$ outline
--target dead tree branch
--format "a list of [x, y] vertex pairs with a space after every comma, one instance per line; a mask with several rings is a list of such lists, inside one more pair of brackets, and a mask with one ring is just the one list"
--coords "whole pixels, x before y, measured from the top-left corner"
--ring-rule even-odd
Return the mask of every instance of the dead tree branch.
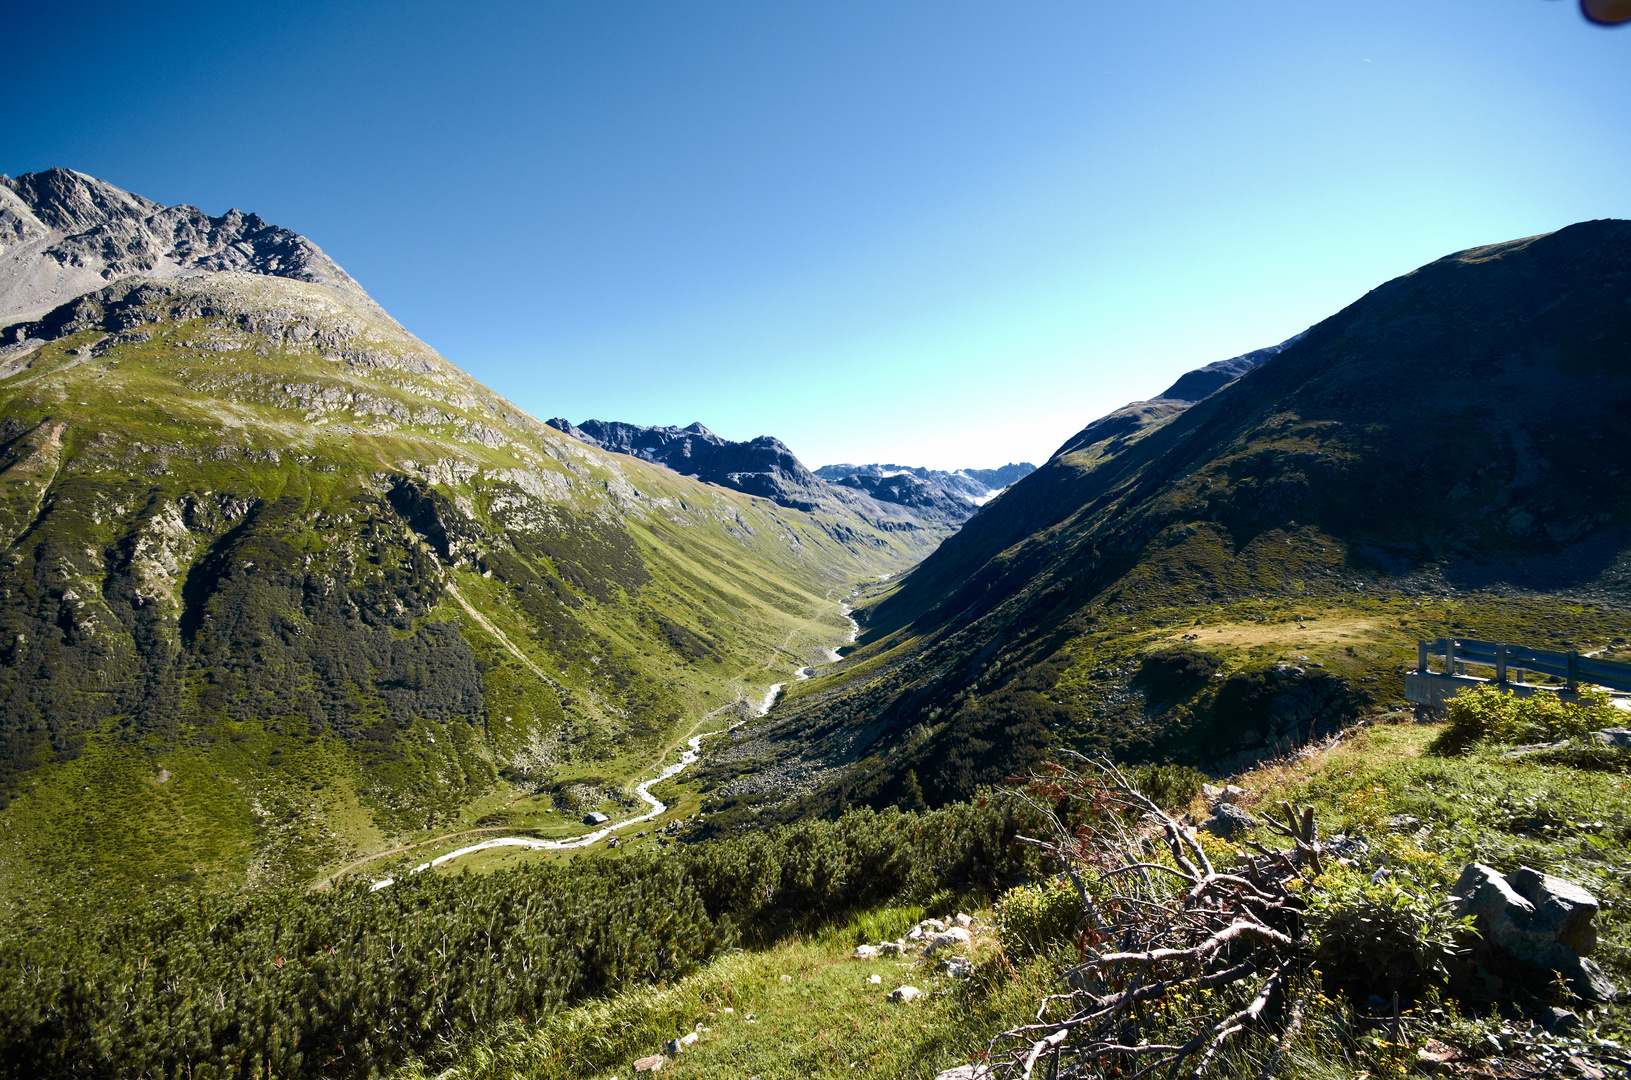
[[[1270, 828], [1293, 843], [1285, 852], [1254, 847], [1260, 855], [1227, 872], [1218, 872], [1196, 833], [1148, 798], [1115, 763], [1072, 755], [1074, 768], [1053, 764], [1027, 778], [1016, 794], [1047, 823], [1046, 836], [1024, 838], [1054, 861], [1073, 884], [1087, 913], [1077, 939], [1084, 961], [1065, 974], [1069, 992], [1048, 996], [1033, 1023], [1004, 1033], [992, 1042], [989, 1061], [993, 1076], [1029, 1079], [1045, 1059], [1055, 1078], [1116, 1075], [1132, 1080], [1163, 1071], [1168, 1078], [1202, 1075], [1234, 1041], [1299, 1026], [1303, 1010], [1287, 996], [1309, 961], [1302, 933], [1300, 882], [1320, 874], [1322, 853], [1312, 809], [1279, 804], [1281, 817], [1264, 817]], [[1276, 1053], [1263, 1071], [1267, 1078], [1280, 1063]]]

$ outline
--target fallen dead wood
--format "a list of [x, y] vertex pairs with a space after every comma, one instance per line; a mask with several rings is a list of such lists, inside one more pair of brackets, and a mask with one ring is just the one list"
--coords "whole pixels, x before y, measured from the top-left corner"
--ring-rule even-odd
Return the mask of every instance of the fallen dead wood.
[[[1265, 817], [1263, 822], [1293, 843], [1283, 852], [1252, 845], [1257, 855], [1227, 872], [1218, 872], [1196, 834], [1146, 797], [1114, 763], [1072, 755], [1078, 768], [1054, 765], [1027, 778], [1013, 793], [1039, 814], [1047, 835], [1025, 838], [1069, 878], [1087, 914], [1076, 931], [1083, 961], [1064, 975], [1069, 991], [1046, 998], [1034, 1023], [1002, 1033], [991, 1045], [987, 1061], [994, 1078], [1116, 1076], [1123, 1080], [1202, 1075], [1233, 1044], [1272, 1034], [1293, 1035], [1303, 1015], [1297, 986], [1309, 967], [1309, 953], [1302, 929], [1302, 886], [1322, 871], [1322, 854], [1312, 808], [1279, 807], [1283, 821]], [[1280, 1064], [1281, 1052], [1270, 1050], [1259, 1077], [1266, 1080]], [[1082, 808], [1081, 817], [1061, 818], [1060, 806]]]

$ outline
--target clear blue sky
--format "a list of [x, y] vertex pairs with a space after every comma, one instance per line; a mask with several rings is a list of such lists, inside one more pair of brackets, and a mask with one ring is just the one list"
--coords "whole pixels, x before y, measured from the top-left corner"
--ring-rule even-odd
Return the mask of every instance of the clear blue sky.
[[0, 109], [0, 172], [71, 166], [163, 202], [251, 210], [313, 238], [415, 334], [535, 415], [708, 425], [731, 439], [775, 433], [812, 466], [839, 460], [982, 467], [1046, 455], [1091, 418], [1159, 391], [1184, 370], [1288, 337], [1390, 277], [1454, 250], [1631, 212], [1631, 31], [1589, 27], [1570, 3], [1547, 0], [1368, 0], [1364, 3], [877, 0], [587, 0], [571, 3], [210, 3], [31, 4], [10, 10]]

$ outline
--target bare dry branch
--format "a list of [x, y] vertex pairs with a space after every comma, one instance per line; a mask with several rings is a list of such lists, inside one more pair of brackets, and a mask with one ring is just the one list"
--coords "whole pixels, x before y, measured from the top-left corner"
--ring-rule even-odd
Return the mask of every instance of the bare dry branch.
[[[1047, 997], [1032, 1023], [994, 1039], [990, 1054], [992, 1076], [1030, 1078], [1046, 1056], [1059, 1077], [1118, 1075], [1134, 1080], [1162, 1071], [1169, 1077], [1204, 1074], [1230, 1042], [1285, 1024], [1291, 1032], [1301, 1023], [1302, 998], [1284, 1008], [1289, 988], [1308, 964], [1307, 948], [1301, 938], [1301, 879], [1318, 875], [1322, 856], [1313, 811], [1280, 804], [1277, 815], [1262, 817], [1269, 828], [1293, 844], [1284, 852], [1247, 842], [1257, 854], [1226, 874], [1218, 872], [1196, 834], [1143, 794], [1115, 763], [1068, 754], [1079, 770], [1056, 766], [1031, 778], [1035, 791], [1016, 793], [1046, 822], [1045, 837], [1025, 839], [1058, 862], [1074, 885], [1100, 936], [1120, 947], [1100, 953], [1083, 945], [1083, 962], [1065, 974], [1071, 991]], [[1183, 1042], [1153, 1041], [1142, 1036], [1174, 1025], [1188, 1025]], [[1087, 806], [1090, 814], [1082, 821], [1062, 821], [1054, 810], [1066, 806]], [[1270, 1080], [1279, 1056], [1274, 1057], [1261, 1080]]]

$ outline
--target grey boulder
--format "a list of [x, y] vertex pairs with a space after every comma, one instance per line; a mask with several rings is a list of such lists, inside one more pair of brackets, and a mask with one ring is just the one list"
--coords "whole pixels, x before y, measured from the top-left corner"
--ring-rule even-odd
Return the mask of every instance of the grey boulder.
[[1492, 950], [1520, 968], [1558, 972], [1581, 999], [1596, 1002], [1616, 1001], [1619, 992], [1594, 962], [1582, 955], [1594, 949], [1597, 935], [1592, 921], [1599, 907], [1596, 898], [1576, 884], [1524, 867], [1507, 877], [1484, 863], [1467, 864], [1452, 890], [1459, 916], [1473, 916]]
[[1211, 816], [1200, 827], [1224, 839], [1229, 839], [1256, 826], [1256, 819], [1248, 812], [1229, 802], [1220, 801], [1214, 808]]

